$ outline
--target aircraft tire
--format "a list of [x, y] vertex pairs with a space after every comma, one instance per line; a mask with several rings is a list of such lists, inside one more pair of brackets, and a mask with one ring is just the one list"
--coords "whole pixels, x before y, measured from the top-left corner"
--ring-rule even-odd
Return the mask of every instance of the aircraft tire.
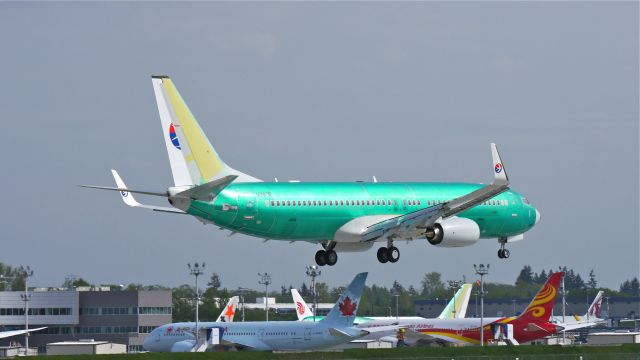
[[503, 253], [503, 249], [499, 249], [498, 252], [498, 257], [501, 259], [505, 258], [504, 257]]
[[387, 255], [388, 261], [392, 263], [396, 263], [398, 261], [400, 257], [400, 253], [398, 248], [394, 246], [390, 246], [392, 247], [387, 248]]
[[325, 259], [327, 265], [332, 266], [336, 264], [338, 260], [338, 256], [336, 252], [333, 250], [329, 250], [331, 251], [326, 251]]
[[382, 247], [378, 249], [377, 254], [377, 258], [380, 263], [386, 263], [389, 261], [388, 256], [387, 248], [386, 247]]
[[510, 251], [508, 249], [504, 249], [503, 252], [503, 258], [505, 259], [509, 258], [510, 254]]
[[315, 260], [318, 266], [323, 266], [327, 264], [327, 255], [325, 250], [318, 250], [315, 255]]

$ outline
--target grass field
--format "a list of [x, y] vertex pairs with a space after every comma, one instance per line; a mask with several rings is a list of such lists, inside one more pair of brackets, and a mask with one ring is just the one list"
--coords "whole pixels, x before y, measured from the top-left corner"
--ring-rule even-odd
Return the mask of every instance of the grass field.
[[[410, 348], [366, 350], [354, 349], [332, 352], [276, 353], [262, 352], [235, 352], [185, 353], [149, 353], [118, 355], [100, 355], [99, 360], [179, 360], [218, 359], [241, 360], [266, 359], [270, 360], [345, 359], [393, 359], [397, 360], [406, 359], [473, 360], [497, 359], [540, 360], [546, 359], [555, 360], [591, 360], [595, 359], [628, 360], [640, 360], [640, 344], [633, 345], [609, 346], [571, 346], [567, 347], [549, 346], [487, 347], [483, 348], [473, 347], [449, 348]], [[95, 356], [87, 355], [78, 355], [74, 356], [47, 356], [46, 359], [71, 359], [76, 360], [95, 359]]]

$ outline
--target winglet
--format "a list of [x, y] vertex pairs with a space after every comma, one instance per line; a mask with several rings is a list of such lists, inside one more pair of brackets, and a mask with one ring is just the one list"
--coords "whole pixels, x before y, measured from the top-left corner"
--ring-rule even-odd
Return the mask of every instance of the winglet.
[[[137, 201], [135, 200], [132, 193], [124, 191], [119, 191], [122, 199], [126, 205], [133, 207], [139, 207], [142, 205]], [[116, 170], [111, 169], [111, 171], [118, 188], [121, 189], [128, 189]]]
[[495, 143], [491, 143], [491, 150], [493, 163], [494, 175], [494, 180], [493, 184], [498, 185], [509, 185], [509, 181], [506, 170], [503, 163], [501, 159]]

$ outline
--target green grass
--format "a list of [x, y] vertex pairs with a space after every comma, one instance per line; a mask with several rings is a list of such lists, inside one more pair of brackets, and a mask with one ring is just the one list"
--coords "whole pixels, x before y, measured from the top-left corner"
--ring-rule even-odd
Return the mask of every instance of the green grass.
[[[371, 350], [351, 349], [342, 351], [330, 352], [279, 353], [261, 352], [235, 352], [185, 353], [148, 353], [124, 355], [100, 355], [99, 360], [186, 360], [210, 359], [249, 360], [257, 359], [292, 360], [322, 359], [320, 360], [345, 359], [438, 359], [472, 360], [499, 359], [540, 360], [544, 359], [559, 360], [579, 360], [581, 355], [583, 360], [603, 359], [620, 360], [640, 360], [640, 344], [615, 346], [570, 346], [566, 347], [554, 346], [527, 346], [509, 347], [505, 346], [497, 347], [421, 348], [381, 349]], [[54, 360], [63, 359], [81, 360], [86, 359], [96, 359], [92, 355], [77, 355], [75, 356], [49, 356], [45, 358]]]

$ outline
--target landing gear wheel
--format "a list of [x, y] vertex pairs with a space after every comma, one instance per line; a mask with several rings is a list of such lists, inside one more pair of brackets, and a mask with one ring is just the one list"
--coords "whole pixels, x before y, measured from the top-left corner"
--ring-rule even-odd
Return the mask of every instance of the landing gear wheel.
[[502, 253], [503, 257], [501, 257], [505, 259], [509, 258], [510, 254], [510, 253], [508, 249], [503, 249], [503, 255]]
[[399, 249], [394, 246], [390, 246], [392, 247], [387, 248], [387, 257], [389, 262], [394, 263], [398, 261], [400, 257], [400, 254]]
[[338, 257], [337, 253], [333, 250], [330, 250], [325, 252], [325, 257], [326, 265], [332, 266], [336, 264], [338, 259]]
[[318, 266], [323, 266], [327, 264], [327, 252], [324, 250], [320, 250], [316, 252], [315, 256], [315, 260]]
[[386, 247], [382, 247], [378, 249], [377, 254], [377, 258], [380, 263], [385, 263], [389, 261], [387, 248]]
[[503, 249], [499, 249], [497, 253], [499, 258], [502, 259], [503, 257]]

